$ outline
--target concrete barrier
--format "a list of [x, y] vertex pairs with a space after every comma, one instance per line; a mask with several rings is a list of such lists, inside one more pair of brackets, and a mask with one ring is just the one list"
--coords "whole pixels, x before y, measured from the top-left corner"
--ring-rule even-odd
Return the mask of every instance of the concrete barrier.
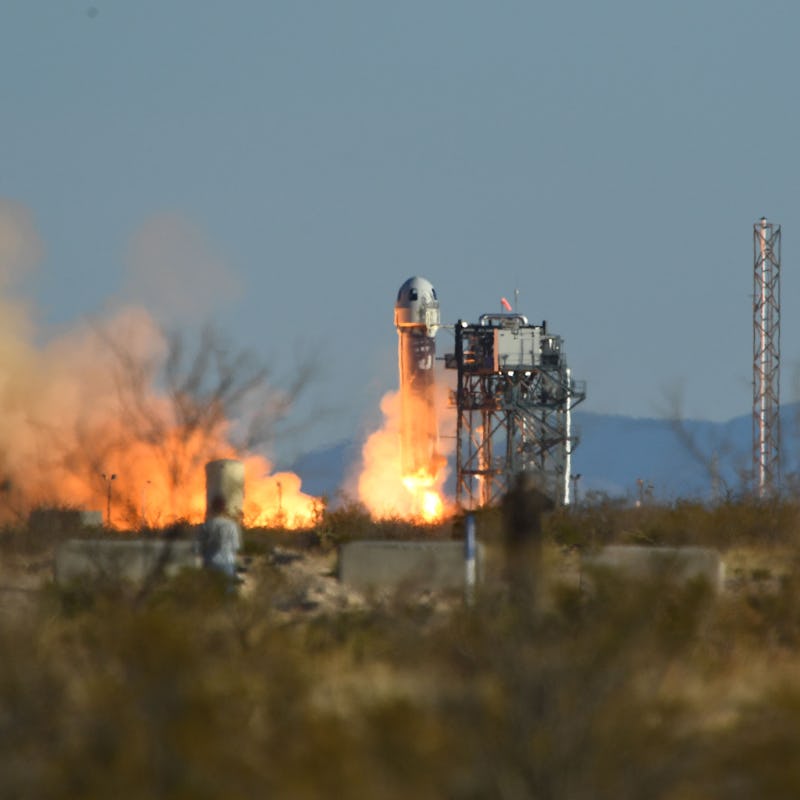
[[724, 582], [724, 564], [717, 550], [698, 547], [659, 547], [614, 545], [605, 547], [595, 552], [583, 554], [581, 561], [581, 581], [588, 574], [595, 570], [610, 570], [617, 571], [629, 578], [645, 580], [661, 577], [667, 577], [683, 581], [695, 579], [705, 579], [716, 590], [721, 590]]
[[[466, 580], [465, 545], [459, 541], [354, 541], [342, 545], [339, 550], [338, 576], [341, 582], [357, 590], [411, 588], [421, 590], [433, 590], [464, 589]], [[477, 544], [477, 575], [479, 580], [482, 573], [483, 547]]]
[[103, 578], [141, 582], [158, 570], [163, 570], [164, 574], [170, 576], [185, 568], [198, 568], [201, 563], [193, 541], [141, 540], [92, 540], [72, 539], [63, 543], [57, 548], [55, 556], [55, 578], [57, 583], [64, 584], [77, 580]]

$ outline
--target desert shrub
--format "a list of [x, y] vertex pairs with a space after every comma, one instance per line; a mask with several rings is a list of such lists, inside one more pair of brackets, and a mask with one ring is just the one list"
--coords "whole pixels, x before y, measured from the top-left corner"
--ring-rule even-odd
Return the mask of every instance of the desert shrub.
[[268, 556], [276, 547], [300, 549], [312, 549], [322, 546], [322, 541], [315, 529], [291, 529], [267, 527], [256, 527], [243, 530], [243, 555], [248, 556]]
[[760, 547], [785, 546], [797, 543], [800, 532], [800, 507], [794, 499], [777, 498], [761, 501], [751, 498], [731, 500], [715, 505], [683, 500], [668, 504], [646, 504], [640, 507], [631, 506], [622, 502], [601, 498], [597, 504], [585, 503], [579, 508], [562, 508], [545, 517], [545, 532], [555, 542], [564, 546], [582, 548], [616, 544], [671, 545], [699, 545], [725, 549], [754, 545]]
[[[535, 609], [511, 601], [503, 585], [482, 587], [473, 605], [427, 603], [403, 593], [383, 601], [314, 615], [293, 606], [291, 584], [275, 563], [260, 558], [253, 570], [251, 592], [234, 597], [204, 572], [187, 572], [138, 594], [131, 586], [83, 583], [44, 591], [30, 613], [0, 615], [0, 797], [133, 797], [450, 798], [639, 798], [794, 797], [799, 790], [793, 755], [800, 743], [800, 568], [794, 536], [794, 506], [787, 502], [770, 509], [743, 503], [708, 508], [692, 503], [634, 509], [603, 505], [596, 520], [590, 508], [556, 510], [546, 520], [545, 533], [558, 543], [571, 546], [626, 541], [754, 546], [758, 530], [770, 530], [769, 548], [784, 547], [781, 576], [768, 576], [717, 596], [703, 582], [676, 583], [665, 574], [644, 583], [598, 573], [589, 592], [567, 583], [555, 587], [550, 603]], [[418, 538], [430, 532], [389, 523], [369, 526], [357, 516], [342, 515], [334, 524], [376, 539], [388, 533]], [[503, 534], [498, 516], [482, 511], [478, 530]], [[267, 549], [273, 531], [256, 532]], [[451, 535], [445, 525], [431, 535]]]
[[332, 508], [326, 506], [317, 529], [323, 538], [336, 544], [349, 538], [364, 538], [374, 533], [373, 521], [367, 510], [362, 504], [355, 502], [349, 502]]
[[451, 535], [452, 523], [449, 519], [438, 523], [424, 524], [395, 517], [374, 520], [369, 514], [365, 507], [359, 503], [350, 503], [333, 509], [325, 508], [316, 530], [322, 541], [332, 546], [348, 541], [363, 539], [388, 539], [407, 540], [419, 538], [447, 538]]
[[707, 766], [698, 782], [698, 795], [713, 800], [720, 798], [731, 800], [757, 797], [782, 798], [794, 798], [800, 795], [800, 775], [794, 765], [795, 754], [800, 746], [800, 686], [795, 682], [781, 682], [769, 688], [758, 701], [745, 704], [734, 723], [714, 737]]
[[[167, 797], [274, 796], [403, 797], [602, 796], [660, 796], [685, 778], [681, 757], [693, 737], [683, 727], [688, 709], [661, 691], [664, 674], [691, 650], [708, 598], [695, 588], [622, 586], [611, 583], [589, 599], [567, 595], [545, 616], [512, 605], [500, 594], [485, 596], [476, 606], [442, 616], [401, 599], [386, 605], [286, 624], [274, 618], [260, 593], [250, 598], [222, 598], [201, 574], [189, 574], [151, 594], [143, 605], [101, 591], [78, 612], [49, 618], [44, 636], [30, 638], [12, 626], [2, 630], [6, 662], [0, 669], [0, 700], [9, 711], [16, 744], [0, 770], [0, 787], [36, 797], [93, 796]], [[631, 775], [631, 759], [642, 766]]]

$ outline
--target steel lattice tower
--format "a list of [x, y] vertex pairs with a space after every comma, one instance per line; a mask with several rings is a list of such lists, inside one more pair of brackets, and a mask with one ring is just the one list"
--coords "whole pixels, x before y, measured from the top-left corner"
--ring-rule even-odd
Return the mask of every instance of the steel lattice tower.
[[549, 335], [545, 326], [529, 325], [526, 318], [517, 314], [486, 314], [476, 326], [461, 321], [455, 326], [456, 351], [449, 364], [458, 370], [458, 383], [454, 398], [457, 411], [457, 461], [456, 492], [458, 504], [465, 509], [495, 504], [508, 491], [514, 476], [520, 472], [534, 473], [540, 481], [542, 488], [558, 502], [568, 502], [569, 457], [577, 441], [570, 427], [570, 411], [585, 398], [585, 383], [573, 381], [566, 364], [561, 337]]
[[763, 216], [754, 226], [754, 264], [753, 409], [752, 422], [754, 487], [760, 498], [777, 490], [780, 479], [780, 425], [779, 404], [780, 382], [779, 377], [780, 355], [780, 287], [781, 227], [768, 222]]

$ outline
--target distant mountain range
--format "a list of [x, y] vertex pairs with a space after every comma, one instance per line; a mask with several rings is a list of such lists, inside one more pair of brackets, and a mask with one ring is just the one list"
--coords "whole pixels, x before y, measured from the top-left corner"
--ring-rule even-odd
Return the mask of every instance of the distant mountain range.
[[[640, 492], [650, 492], [656, 499], [697, 498], [706, 499], [742, 488], [744, 479], [751, 467], [752, 427], [750, 414], [722, 422], [692, 420], [676, 421], [651, 418], [640, 418], [575, 411], [572, 422], [580, 440], [572, 458], [571, 473], [580, 476], [578, 483], [579, 496], [584, 496], [588, 492], [602, 492], [612, 496], [637, 497]], [[305, 492], [334, 497], [344, 484], [346, 477], [356, 471], [360, 455], [360, 442], [346, 440], [308, 453], [296, 460], [292, 469], [301, 476]], [[800, 444], [798, 420], [800, 403], [782, 407], [781, 420], [785, 476], [798, 472]]]

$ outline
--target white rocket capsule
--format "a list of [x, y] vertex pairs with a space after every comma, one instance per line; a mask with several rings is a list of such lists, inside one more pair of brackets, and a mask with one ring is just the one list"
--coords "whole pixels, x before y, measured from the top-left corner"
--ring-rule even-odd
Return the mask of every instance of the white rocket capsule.
[[430, 337], [434, 337], [440, 324], [439, 305], [435, 289], [428, 279], [416, 276], [405, 281], [398, 291], [394, 319], [398, 330], [406, 328], [424, 328], [424, 334]]
[[438, 453], [438, 427], [435, 410], [434, 387], [435, 334], [440, 324], [439, 304], [433, 285], [424, 278], [415, 276], [405, 281], [398, 292], [394, 318], [398, 333], [398, 360], [402, 409], [402, 462], [405, 475], [424, 473], [433, 477], [439, 467], [442, 458]]

